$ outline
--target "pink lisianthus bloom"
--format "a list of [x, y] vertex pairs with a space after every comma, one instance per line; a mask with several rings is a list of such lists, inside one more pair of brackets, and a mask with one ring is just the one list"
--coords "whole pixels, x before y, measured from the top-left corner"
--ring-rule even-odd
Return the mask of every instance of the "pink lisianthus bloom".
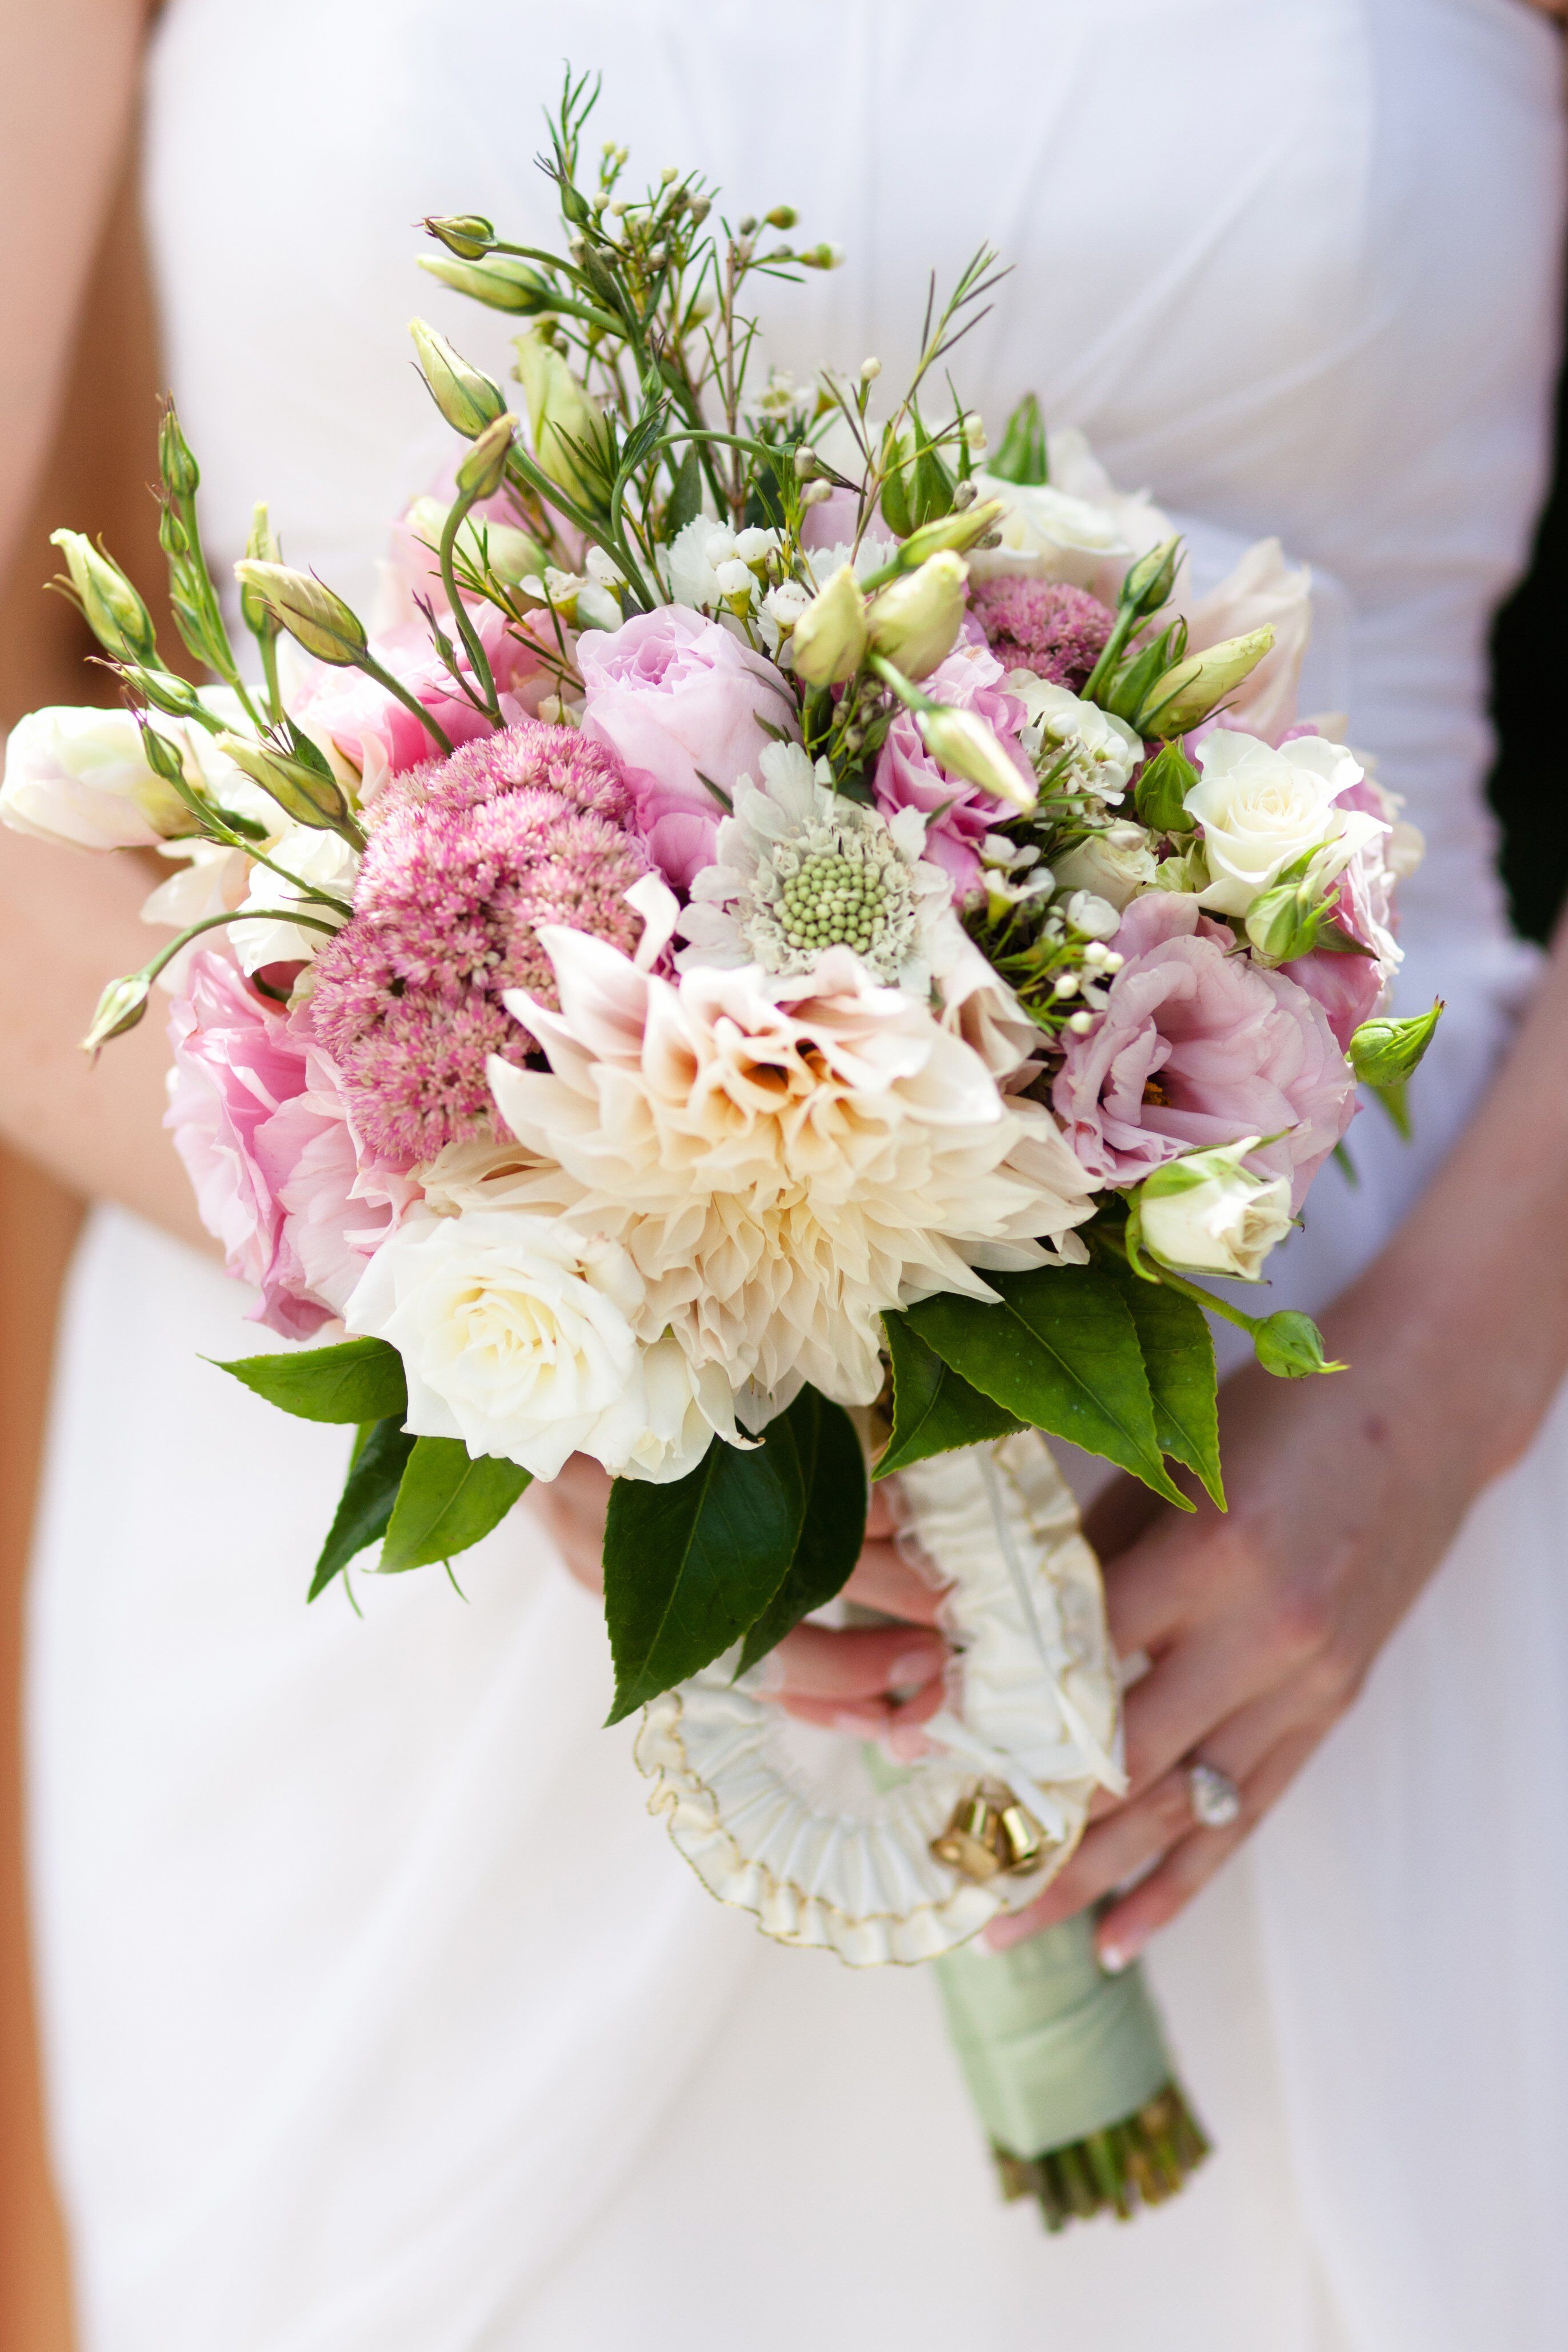
[[[1363, 954], [1319, 949], [1288, 965], [1289, 975], [1321, 1006], [1342, 1050], [1358, 1025], [1385, 1007], [1393, 978], [1404, 958], [1395, 937], [1397, 919], [1394, 899], [1394, 876], [1387, 860], [1391, 834], [1380, 832], [1361, 846], [1338, 878], [1333, 894], [1332, 919], [1370, 953]], [[1339, 795], [1338, 806], [1365, 813], [1392, 827], [1399, 806], [1368, 776]], [[1284, 740], [1313, 730], [1293, 728]]]
[[686, 889], [698, 870], [713, 862], [717, 830], [725, 810], [709, 784], [731, 796], [742, 775], [759, 776], [761, 754], [780, 730], [798, 740], [795, 702], [772, 665], [721, 626], [680, 605], [634, 617], [615, 632], [586, 631], [577, 643], [576, 656], [586, 691], [583, 734], [619, 754], [635, 791], [639, 823], [656, 864], [671, 885]]
[[[206, 948], [195, 954], [169, 1021], [175, 1068], [166, 1123], [193, 1184], [202, 1222], [224, 1248], [228, 1271], [262, 1293], [252, 1318], [289, 1339], [307, 1339], [331, 1317], [353, 1283], [341, 1280], [345, 1255], [359, 1253], [358, 1272], [414, 1189], [389, 1172], [363, 1170], [328, 1065], [310, 1043], [309, 1029], [267, 1003], [223, 954]], [[317, 1286], [318, 1276], [327, 1276], [331, 1295]], [[322, 1141], [336, 1121], [342, 1132]]]
[[1108, 1008], [1091, 1033], [1069, 1038], [1052, 1097], [1069, 1145], [1093, 1178], [1116, 1186], [1132, 1185], [1168, 1159], [1250, 1135], [1278, 1138], [1248, 1157], [1255, 1172], [1288, 1176], [1298, 1208], [1318, 1167], [1342, 1136], [1356, 1108], [1354, 1083], [1322, 1007], [1282, 971], [1268, 971], [1237, 951], [1231, 931], [1205, 918], [1192, 897], [1149, 891], [1129, 904], [1113, 943], [1125, 961], [1110, 986]]
[[[887, 735], [872, 779], [878, 809], [889, 819], [908, 806], [930, 817], [923, 856], [951, 875], [961, 903], [979, 890], [982, 870], [977, 848], [985, 835], [1016, 811], [942, 768], [927, 748], [910, 711], [900, 709]], [[966, 621], [964, 634], [942, 663], [921, 681], [921, 689], [936, 703], [971, 709], [988, 723], [1024, 779], [1033, 787], [1034, 771], [1018, 738], [1026, 715], [1023, 702], [1005, 688], [1004, 667], [990, 651], [976, 623]]]
[[[369, 782], [404, 772], [429, 759], [438, 749], [429, 731], [407, 707], [362, 671], [317, 664], [289, 700], [289, 714], [325, 751], [337, 750]], [[455, 746], [493, 732], [486, 717], [456, 688], [422, 618], [399, 624], [370, 642], [373, 656], [427, 709]], [[536, 713], [539, 703], [556, 689], [534, 649], [492, 604], [475, 604], [468, 608], [490, 666], [507, 721]]]

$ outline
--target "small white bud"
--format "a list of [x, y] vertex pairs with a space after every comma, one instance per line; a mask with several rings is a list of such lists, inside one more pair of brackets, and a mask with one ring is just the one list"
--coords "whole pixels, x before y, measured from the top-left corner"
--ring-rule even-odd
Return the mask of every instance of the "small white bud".
[[874, 356], [868, 356], [862, 362], [859, 373], [861, 381], [868, 383], [875, 380], [882, 372], [882, 364], [879, 359]]
[[1086, 1034], [1094, 1027], [1096, 1016], [1089, 1011], [1080, 1011], [1069, 1016], [1065, 1024], [1068, 1030], [1077, 1035]]

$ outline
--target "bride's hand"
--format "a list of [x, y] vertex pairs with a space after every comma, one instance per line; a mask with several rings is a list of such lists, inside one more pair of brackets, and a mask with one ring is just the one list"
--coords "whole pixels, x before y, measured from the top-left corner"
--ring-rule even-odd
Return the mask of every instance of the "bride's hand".
[[[895, 1626], [837, 1631], [805, 1623], [784, 1638], [763, 1664], [764, 1695], [803, 1719], [859, 1735], [913, 1738], [916, 1727], [942, 1706], [947, 1646], [934, 1626], [940, 1595], [901, 1553], [885, 1489], [873, 1488], [868, 1515], [866, 1544], [846, 1591], [846, 1597], [904, 1621]], [[551, 1485], [535, 1486], [532, 1496], [574, 1578], [595, 1594], [602, 1591], [602, 1545], [610, 1479], [595, 1461], [576, 1454]]]

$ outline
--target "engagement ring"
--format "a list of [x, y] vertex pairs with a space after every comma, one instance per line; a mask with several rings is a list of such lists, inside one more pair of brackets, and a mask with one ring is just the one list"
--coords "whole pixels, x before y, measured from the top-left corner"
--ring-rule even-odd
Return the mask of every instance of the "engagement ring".
[[1241, 1793], [1236, 1782], [1223, 1769], [1198, 1759], [1186, 1768], [1192, 1813], [1201, 1825], [1214, 1829], [1226, 1828], [1237, 1819], [1241, 1811]]

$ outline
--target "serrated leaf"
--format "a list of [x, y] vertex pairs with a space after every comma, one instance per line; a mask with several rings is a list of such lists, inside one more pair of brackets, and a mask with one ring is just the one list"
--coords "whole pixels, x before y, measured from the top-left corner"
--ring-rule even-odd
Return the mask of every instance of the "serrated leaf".
[[1183, 1510], [1194, 1507], [1170, 1480], [1158, 1443], [1149, 1384], [1131, 1315], [1107, 1277], [1094, 1266], [1071, 1266], [987, 1276], [1001, 1297], [996, 1307], [943, 1293], [905, 1310], [918, 1332], [965, 1381], [1017, 1417], [1118, 1464]]
[[920, 1335], [905, 1314], [889, 1313], [882, 1317], [893, 1376], [893, 1426], [888, 1445], [879, 1459], [873, 1475], [878, 1480], [938, 1453], [1011, 1435], [1025, 1424], [963, 1379]]
[[421, 1435], [413, 1447], [389, 1521], [379, 1565], [383, 1572], [398, 1572], [451, 1559], [481, 1539], [503, 1519], [531, 1482], [531, 1474], [511, 1462], [492, 1456], [471, 1457], [460, 1441]]
[[698, 444], [689, 444], [676, 474], [666, 510], [664, 529], [666, 540], [671, 540], [700, 513], [702, 479]]
[[802, 1619], [837, 1596], [853, 1571], [864, 1540], [868, 1492], [864, 1459], [856, 1429], [844, 1410], [807, 1386], [801, 1391], [785, 1415], [793, 1430], [805, 1500], [792, 1560], [781, 1584], [747, 1632], [737, 1674], [745, 1672], [776, 1645]]
[[1100, 1265], [1131, 1311], [1142, 1349], [1153, 1406], [1157, 1439], [1163, 1453], [1194, 1471], [1218, 1508], [1226, 1508], [1219, 1453], [1216, 1374], [1212, 1337], [1203, 1310], [1195, 1301], [1161, 1284], [1142, 1280], [1125, 1262], [1107, 1255]]
[[698, 1466], [683, 1479], [662, 1486], [618, 1479], [612, 1486], [605, 1541], [605, 1602], [616, 1681], [609, 1724], [697, 1672], [730, 1647], [763, 1613], [791, 1568], [805, 1499], [792, 1423], [781, 1414], [755, 1451], [742, 1451], [715, 1439]]
[[404, 1471], [416, 1441], [401, 1427], [401, 1417], [395, 1415], [362, 1427], [334, 1518], [315, 1566], [308, 1598], [312, 1602], [354, 1557], [386, 1533]]
[[404, 1415], [407, 1408], [404, 1369], [396, 1350], [382, 1339], [360, 1338], [331, 1347], [248, 1358], [216, 1364], [271, 1403], [298, 1417], [335, 1423], [364, 1423]]

